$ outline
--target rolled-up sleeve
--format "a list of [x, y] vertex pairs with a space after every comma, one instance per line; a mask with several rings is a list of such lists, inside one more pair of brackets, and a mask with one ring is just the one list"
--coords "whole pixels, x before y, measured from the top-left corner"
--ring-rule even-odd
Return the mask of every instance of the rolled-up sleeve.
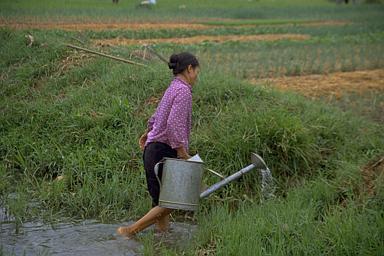
[[178, 90], [171, 109], [167, 122], [167, 133], [170, 145], [173, 148], [178, 148], [185, 145], [187, 151], [188, 149], [191, 117], [192, 105], [192, 95], [189, 89], [183, 89]]

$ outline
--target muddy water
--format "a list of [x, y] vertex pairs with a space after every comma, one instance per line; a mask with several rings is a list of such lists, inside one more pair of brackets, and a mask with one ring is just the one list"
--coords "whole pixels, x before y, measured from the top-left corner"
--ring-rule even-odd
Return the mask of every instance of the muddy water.
[[[90, 255], [94, 256], [105, 255], [141, 255], [144, 247], [139, 238], [152, 230], [150, 229], [146, 231], [135, 239], [126, 239], [116, 234], [116, 229], [121, 225], [128, 225], [132, 222], [113, 224], [104, 224], [93, 220], [89, 220], [72, 223], [62, 223], [49, 225], [38, 222], [29, 222], [22, 225], [18, 234], [16, 234], [14, 221], [6, 216], [3, 210], [0, 210], [0, 244], [5, 255]], [[190, 241], [197, 226], [184, 223], [172, 223], [170, 232], [164, 235], [154, 235], [154, 242], [160, 242], [172, 247], [179, 247], [186, 244]]]

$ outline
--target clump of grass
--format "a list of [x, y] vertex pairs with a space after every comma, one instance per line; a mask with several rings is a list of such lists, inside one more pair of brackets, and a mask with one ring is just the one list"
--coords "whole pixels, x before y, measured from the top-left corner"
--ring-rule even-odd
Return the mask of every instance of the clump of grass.
[[28, 199], [28, 189], [30, 188], [17, 187], [15, 192], [7, 195], [3, 196], [2, 200], [5, 206], [4, 210], [6, 211], [7, 216], [10, 220], [14, 220], [15, 226], [15, 234], [19, 233], [24, 221], [32, 217], [29, 211]]
[[[379, 254], [382, 247], [382, 234], [380, 211], [378, 206], [368, 209], [366, 204], [356, 205], [350, 194], [343, 207], [340, 203], [339, 192], [338, 188], [339, 184], [320, 178], [314, 181], [307, 182], [300, 188], [288, 193], [287, 198], [266, 202], [261, 206], [256, 204], [252, 205], [248, 203], [243, 205], [239, 211], [232, 213], [225, 204], [212, 210], [199, 220], [200, 228], [193, 251], [210, 252], [217, 254], [233, 254], [252, 255], [271, 254], [275, 255], [296, 254], [315, 254], [319, 253], [330, 254], [370, 254], [375, 255]], [[347, 172], [359, 173], [359, 169], [356, 165], [351, 168], [340, 167]], [[345, 184], [352, 180], [344, 176]]]
[[9, 173], [8, 173], [6, 168], [3, 164], [1, 165], [0, 166], [0, 196], [7, 194], [11, 185], [11, 177]]
[[[55, 211], [61, 211], [67, 215], [79, 217], [83, 219], [98, 216], [102, 221], [107, 222], [121, 218], [123, 216], [141, 214], [131, 206], [135, 204], [138, 209], [148, 207], [145, 195], [142, 193], [143, 189], [141, 185], [143, 177], [138, 176], [134, 179], [123, 172], [114, 173], [107, 170], [103, 177], [98, 177], [95, 172], [89, 171], [85, 174], [76, 176], [69, 171], [65, 173], [62, 180], [57, 180], [43, 183], [38, 193], [43, 204]], [[143, 205], [139, 206], [138, 202], [143, 202]]]

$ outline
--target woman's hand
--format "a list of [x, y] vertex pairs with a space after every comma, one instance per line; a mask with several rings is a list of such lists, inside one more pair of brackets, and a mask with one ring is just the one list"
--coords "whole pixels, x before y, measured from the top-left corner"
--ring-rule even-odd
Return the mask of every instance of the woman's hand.
[[177, 154], [178, 158], [186, 160], [190, 158], [190, 155], [189, 155], [184, 147], [178, 147], [180, 148], [176, 148], [177, 152]]
[[143, 151], [145, 146], [145, 144], [147, 140], [147, 134], [149, 133], [145, 132], [140, 138], [139, 141], [139, 145], [141, 150]]

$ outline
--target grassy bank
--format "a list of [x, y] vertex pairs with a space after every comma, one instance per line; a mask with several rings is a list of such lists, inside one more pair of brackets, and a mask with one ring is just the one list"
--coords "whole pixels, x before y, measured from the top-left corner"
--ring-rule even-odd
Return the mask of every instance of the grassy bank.
[[197, 238], [197, 242], [189, 254], [193, 256], [195, 251], [202, 253], [221, 255], [280, 255], [295, 254], [316, 255], [320, 254], [331, 255], [380, 255], [383, 247], [383, 221], [382, 210], [383, 196], [382, 189], [377, 191], [379, 194], [373, 198], [361, 197], [350, 192], [353, 186], [341, 185], [346, 183], [359, 184], [359, 166], [354, 166], [344, 162], [344, 166], [337, 170], [339, 180], [335, 182], [320, 178], [303, 184], [301, 188], [290, 191], [285, 199], [279, 199], [266, 202], [262, 206], [248, 203], [238, 211], [233, 213], [225, 207], [218, 208], [201, 218], [200, 224], [200, 231]]
[[[261, 197], [259, 173], [252, 172], [202, 201], [196, 217], [199, 228], [191, 244], [183, 248], [174, 248], [148, 234], [141, 236], [145, 255], [265, 255], [310, 254], [343, 255], [347, 254], [378, 255], [384, 246], [383, 213], [384, 198], [382, 165], [373, 166], [384, 154], [383, 123], [375, 122], [359, 111], [367, 106], [377, 106], [375, 115], [381, 115], [380, 95], [358, 95], [358, 104], [354, 107], [344, 100], [342, 109], [289, 92], [276, 91], [262, 84], [250, 85], [243, 79], [289, 75], [322, 74], [332, 72], [384, 68], [382, 5], [337, 6], [327, 1], [314, 1], [294, 7], [287, 5], [288, 1], [223, 1], [220, 8], [215, 1], [206, 1], [190, 7], [188, 2], [161, 1], [155, 8], [149, 10], [135, 9], [134, 2], [122, 1], [116, 7], [109, 1], [93, 1], [91, 6], [85, 1], [4, 1], [0, 3], [0, 16], [27, 19], [30, 14], [37, 20], [54, 20], [53, 15], [60, 13], [60, 20], [107, 20], [166, 21], [174, 18], [174, 14], [188, 21], [207, 18], [246, 18], [241, 21], [213, 21], [207, 29], [145, 30], [113, 30], [73, 32], [58, 30], [28, 29], [24, 30], [0, 29], [0, 204], [14, 219], [16, 232], [23, 228], [23, 223], [30, 220], [56, 221], [66, 217], [77, 219], [95, 218], [104, 222], [119, 222], [137, 218], [148, 210], [150, 202], [146, 187], [140, 151], [137, 142], [164, 91], [171, 80], [170, 70], [157, 59], [146, 62], [152, 69], [123, 64], [66, 48], [62, 43], [73, 42], [74, 37], [85, 41], [85, 46], [126, 58], [141, 46], [97, 46], [92, 44], [92, 39], [131, 38], [137, 39], [181, 37], [211, 35], [308, 34], [310, 38], [302, 41], [208, 42], [187, 45], [157, 44], [156, 50], [167, 57], [174, 52], [187, 50], [200, 57], [202, 71], [199, 83], [193, 90], [193, 125], [191, 143], [192, 154], [197, 153], [205, 160], [207, 167], [227, 175], [249, 164], [250, 152], [256, 152], [263, 157], [272, 171], [276, 186], [275, 197], [266, 201]], [[346, 24], [306, 26], [302, 19], [324, 19], [349, 20]], [[219, 180], [215, 177], [205, 173], [204, 182], [211, 185]], [[33, 34], [35, 41], [29, 48], [26, 43], [25, 34]], [[293, 16], [299, 20], [296, 25], [281, 26], [281, 22], [290, 23]], [[187, 4], [187, 10], [179, 9], [182, 4]], [[127, 11], [136, 11], [127, 18]]]
[[[363, 195], [363, 202], [355, 191], [361, 184], [359, 168], [371, 159], [382, 155], [384, 148], [381, 126], [317, 102], [310, 102], [297, 95], [273, 91], [245, 84], [227, 75], [204, 70], [199, 84], [194, 90], [194, 123], [191, 149], [200, 154], [210, 168], [229, 174], [249, 163], [249, 153], [255, 151], [262, 155], [272, 170], [277, 184], [276, 199], [260, 205], [260, 176], [256, 173], [245, 176], [241, 182], [232, 184], [204, 201], [198, 215], [200, 228], [193, 251], [213, 250], [220, 255], [242, 250], [247, 256], [256, 249], [273, 254], [277, 253], [302, 252], [347, 253], [357, 247], [364, 252], [376, 252], [380, 246], [382, 233], [379, 226], [382, 221], [380, 205], [382, 198], [381, 186], [377, 186], [378, 193], [373, 196]], [[3, 35], [1, 66], [3, 77], [1, 87], [1, 201], [20, 225], [24, 221], [38, 216], [49, 219], [65, 216], [80, 218], [97, 218], [107, 222], [138, 217], [148, 209], [150, 204], [146, 191], [140, 151], [137, 145], [138, 136], [145, 128], [145, 122], [156, 106], [154, 99], [159, 99], [170, 80], [169, 71], [162, 64], [154, 65], [154, 71], [117, 63], [101, 58], [86, 58], [80, 63], [65, 63], [72, 52], [62, 46], [50, 45], [26, 47], [21, 33], [4, 30]], [[330, 237], [339, 238], [337, 231], [344, 235], [353, 233], [361, 225], [366, 229], [350, 239], [333, 241]], [[210, 184], [217, 181], [214, 177], [205, 176], [205, 182]], [[318, 237], [315, 247], [310, 245], [311, 238]], [[63, 180], [55, 180], [59, 176], [64, 176]], [[240, 243], [246, 237], [250, 238]]]

